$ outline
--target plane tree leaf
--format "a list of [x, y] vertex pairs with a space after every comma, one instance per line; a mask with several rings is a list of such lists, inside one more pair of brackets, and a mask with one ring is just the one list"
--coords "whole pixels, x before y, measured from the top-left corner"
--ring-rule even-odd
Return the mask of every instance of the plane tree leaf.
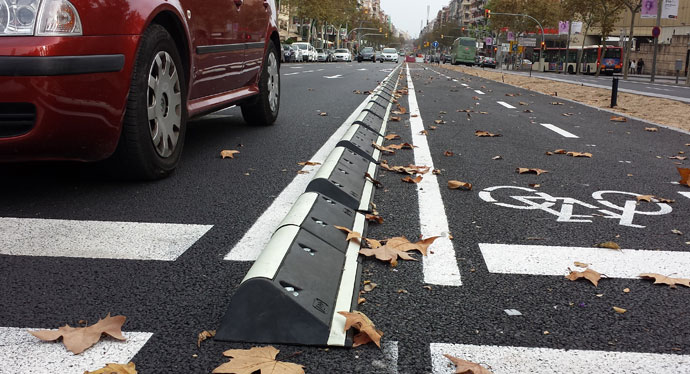
[[212, 373], [225, 374], [252, 374], [256, 372], [260, 372], [260, 374], [304, 374], [304, 366], [292, 363], [277, 361], [276, 357], [280, 351], [270, 345], [268, 347], [254, 347], [248, 350], [240, 349], [233, 349], [225, 351], [223, 355], [232, 359], [229, 362], [225, 363], [214, 369]]
[[109, 363], [103, 368], [93, 371], [87, 371], [83, 374], [138, 374], [134, 362], [129, 362], [131, 363], [125, 364]]
[[355, 328], [359, 333], [353, 337], [353, 347], [355, 347], [372, 342], [381, 348], [381, 339], [383, 335], [382, 331], [377, 329], [371, 320], [364, 314], [358, 311], [348, 312], [341, 311], [337, 313], [346, 317], [345, 332], [351, 328]]
[[517, 167], [516, 172], [520, 174], [533, 173], [539, 175], [543, 174], [544, 173], [548, 173], [548, 171], [546, 170], [535, 168], [518, 168]]
[[456, 365], [456, 369], [455, 374], [493, 374], [492, 371], [476, 363], [462, 359], [446, 354], [443, 355]]
[[570, 273], [565, 277], [571, 281], [575, 281], [582, 278], [586, 279], [596, 286], [598, 286], [598, 283], [601, 278], [601, 274], [589, 268], [588, 268], [583, 271], [575, 271], [571, 270]]
[[669, 277], [664, 275], [652, 273], [644, 273], [639, 275], [643, 279], [654, 280], [654, 284], [664, 284], [669, 285], [669, 287], [675, 289], [677, 285], [682, 285], [686, 287], [690, 287], [690, 279], [678, 278]]
[[223, 159], [228, 158], [234, 159], [234, 155], [240, 153], [240, 151], [234, 150], [222, 150], [221, 152], [221, 156]]
[[56, 330], [50, 330], [28, 331], [33, 335], [43, 341], [55, 341], [62, 337], [62, 342], [67, 349], [75, 354], [79, 354], [92, 346], [98, 342], [103, 334], [105, 334], [119, 340], [127, 340], [122, 334], [121, 328], [127, 318], [121, 315], [112, 317], [108, 314], [105, 318], [99, 320], [96, 324], [86, 327], [79, 327], [75, 328], [68, 325], [63, 326]]

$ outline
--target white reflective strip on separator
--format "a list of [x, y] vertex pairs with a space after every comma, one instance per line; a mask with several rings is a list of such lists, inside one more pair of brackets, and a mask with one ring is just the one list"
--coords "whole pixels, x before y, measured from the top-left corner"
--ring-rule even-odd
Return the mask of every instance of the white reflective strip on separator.
[[479, 363], [491, 368], [491, 372], [495, 374], [515, 374], [519, 373], [542, 374], [561, 374], [584, 373], [609, 374], [634, 374], [649, 373], [686, 374], [690, 373], [690, 355], [666, 354], [585, 350], [572, 350], [526, 347], [432, 343], [430, 347], [432, 368], [432, 374], [451, 374], [456, 372], [454, 366], [445, 354], [469, 361]]
[[281, 227], [286, 225], [290, 225], [301, 226], [304, 221], [308, 218], [309, 213], [316, 202], [318, 198], [318, 194], [314, 192], [309, 192], [301, 195], [298, 199], [294, 204], [292, 208], [284, 218], [278, 226]]
[[109, 338], [102, 339], [92, 347], [79, 355], [75, 355], [66, 349], [61, 342], [44, 342], [27, 332], [41, 330], [41, 328], [0, 327], [0, 356], [2, 360], [0, 367], [0, 373], [9, 374], [32, 374], [79, 373], [98, 370], [110, 363], [129, 363], [154, 334], [149, 332], [122, 332], [127, 340], [121, 341]]
[[[352, 303], [355, 292], [355, 289], [359, 289], [359, 285], [355, 284], [357, 276], [358, 259], [361, 243], [357, 240], [351, 240], [347, 249], [344, 267], [334, 308], [334, 312], [331, 323], [331, 328], [327, 345], [332, 346], [344, 346], [346, 340], [345, 323], [347, 318], [337, 313], [341, 311], [351, 312]], [[355, 218], [353, 231], [362, 233], [365, 225], [365, 216], [358, 213]]]
[[590, 268], [611, 278], [619, 278], [636, 279], [642, 273], [657, 273], [682, 278], [690, 278], [690, 252], [674, 251], [639, 250], [631, 249], [613, 250], [604, 248], [588, 247], [575, 247], [532, 245], [517, 245], [480, 243], [479, 246], [488, 269], [492, 273], [538, 275], [568, 275], [568, 268], [573, 268], [575, 261], [588, 264]]
[[174, 261], [211, 229], [213, 225], [199, 225], [156, 223], [97, 221], [23, 218], [0, 218], [0, 254], [23, 256], [43, 256], [109, 259]]
[[321, 166], [315, 175], [313, 179], [317, 179], [321, 178], [324, 179], [329, 180], [330, 176], [337, 166], [338, 162], [343, 154], [346, 148], [340, 147], [336, 147], [330, 154]]
[[[367, 180], [364, 187], [360, 201], [360, 204], [358, 208], [359, 211], [370, 211], [370, 205], [369, 207], [374, 190], [374, 185], [371, 181]], [[369, 163], [369, 168], [367, 172], [373, 177], [376, 173], [377, 165], [373, 163]]]
[[286, 254], [301, 228], [299, 226], [289, 225], [281, 228], [276, 231], [269, 242], [254, 263], [242, 281], [242, 283], [253, 278], [264, 278], [273, 279], [275, 276]]

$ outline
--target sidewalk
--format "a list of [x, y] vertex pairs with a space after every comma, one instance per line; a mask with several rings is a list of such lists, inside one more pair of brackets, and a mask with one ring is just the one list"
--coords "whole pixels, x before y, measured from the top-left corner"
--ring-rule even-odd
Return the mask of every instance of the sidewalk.
[[[628, 74], [628, 81], [639, 81], [649, 83], [651, 76], [650, 74]], [[670, 84], [675, 84], [676, 76], [665, 76], [657, 75], [655, 78], [655, 83], [666, 83], [661, 81], [669, 81]], [[532, 74], [548, 75], [561, 76], [565, 75], [570, 76], [578, 76], [573, 74], [565, 74], [561, 72], [542, 72], [533, 70]], [[513, 72], [518, 73], [529, 73], [529, 70], [518, 70], [508, 69], [508, 65], [504, 64], [502, 70], [507, 73]], [[684, 76], [682, 71], [679, 80], [679, 85], [684, 85], [687, 79], [685, 75]], [[612, 76], [623, 79], [623, 73], [617, 73]], [[595, 77], [595, 75], [588, 75], [582, 74], [581, 77]], [[611, 77], [603, 74], [599, 77]]]

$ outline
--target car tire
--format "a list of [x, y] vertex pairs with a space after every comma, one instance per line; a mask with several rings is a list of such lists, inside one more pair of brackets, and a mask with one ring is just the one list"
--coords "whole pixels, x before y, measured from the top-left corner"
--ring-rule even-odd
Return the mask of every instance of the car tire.
[[186, 107], [186, 80], [180, 56], [172, 37], [163, 26], [153, 24], [142, 34], [139, 47], [136, 54], [120, 139], [112, 160], [118, 173], [126, 178], [153, 180], [167, 177], [177, 166], [181, 157], [186, 131], [187, 112]]
[[263, 66], [259, 80], [259, 94], [248, 101], [240, 105], [243, 117], [246, 122], [251, 125], [264, 126], [272, 125], [278, 117], [280, 106], [280, 79], [279, 64], [276, 55], [276, 49], [274, 43], [269, 43], [265, 56]]

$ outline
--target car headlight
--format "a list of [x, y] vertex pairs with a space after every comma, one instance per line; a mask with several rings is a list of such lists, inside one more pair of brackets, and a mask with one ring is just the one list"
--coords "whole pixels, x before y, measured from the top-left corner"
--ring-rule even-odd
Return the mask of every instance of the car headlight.
[[12, 35], [19, 36], [31, 35], [52, 36], [82, 35], [82, 25], [76, 8], [67, 0], [0, 0], [0, 36], [8, 36]]

